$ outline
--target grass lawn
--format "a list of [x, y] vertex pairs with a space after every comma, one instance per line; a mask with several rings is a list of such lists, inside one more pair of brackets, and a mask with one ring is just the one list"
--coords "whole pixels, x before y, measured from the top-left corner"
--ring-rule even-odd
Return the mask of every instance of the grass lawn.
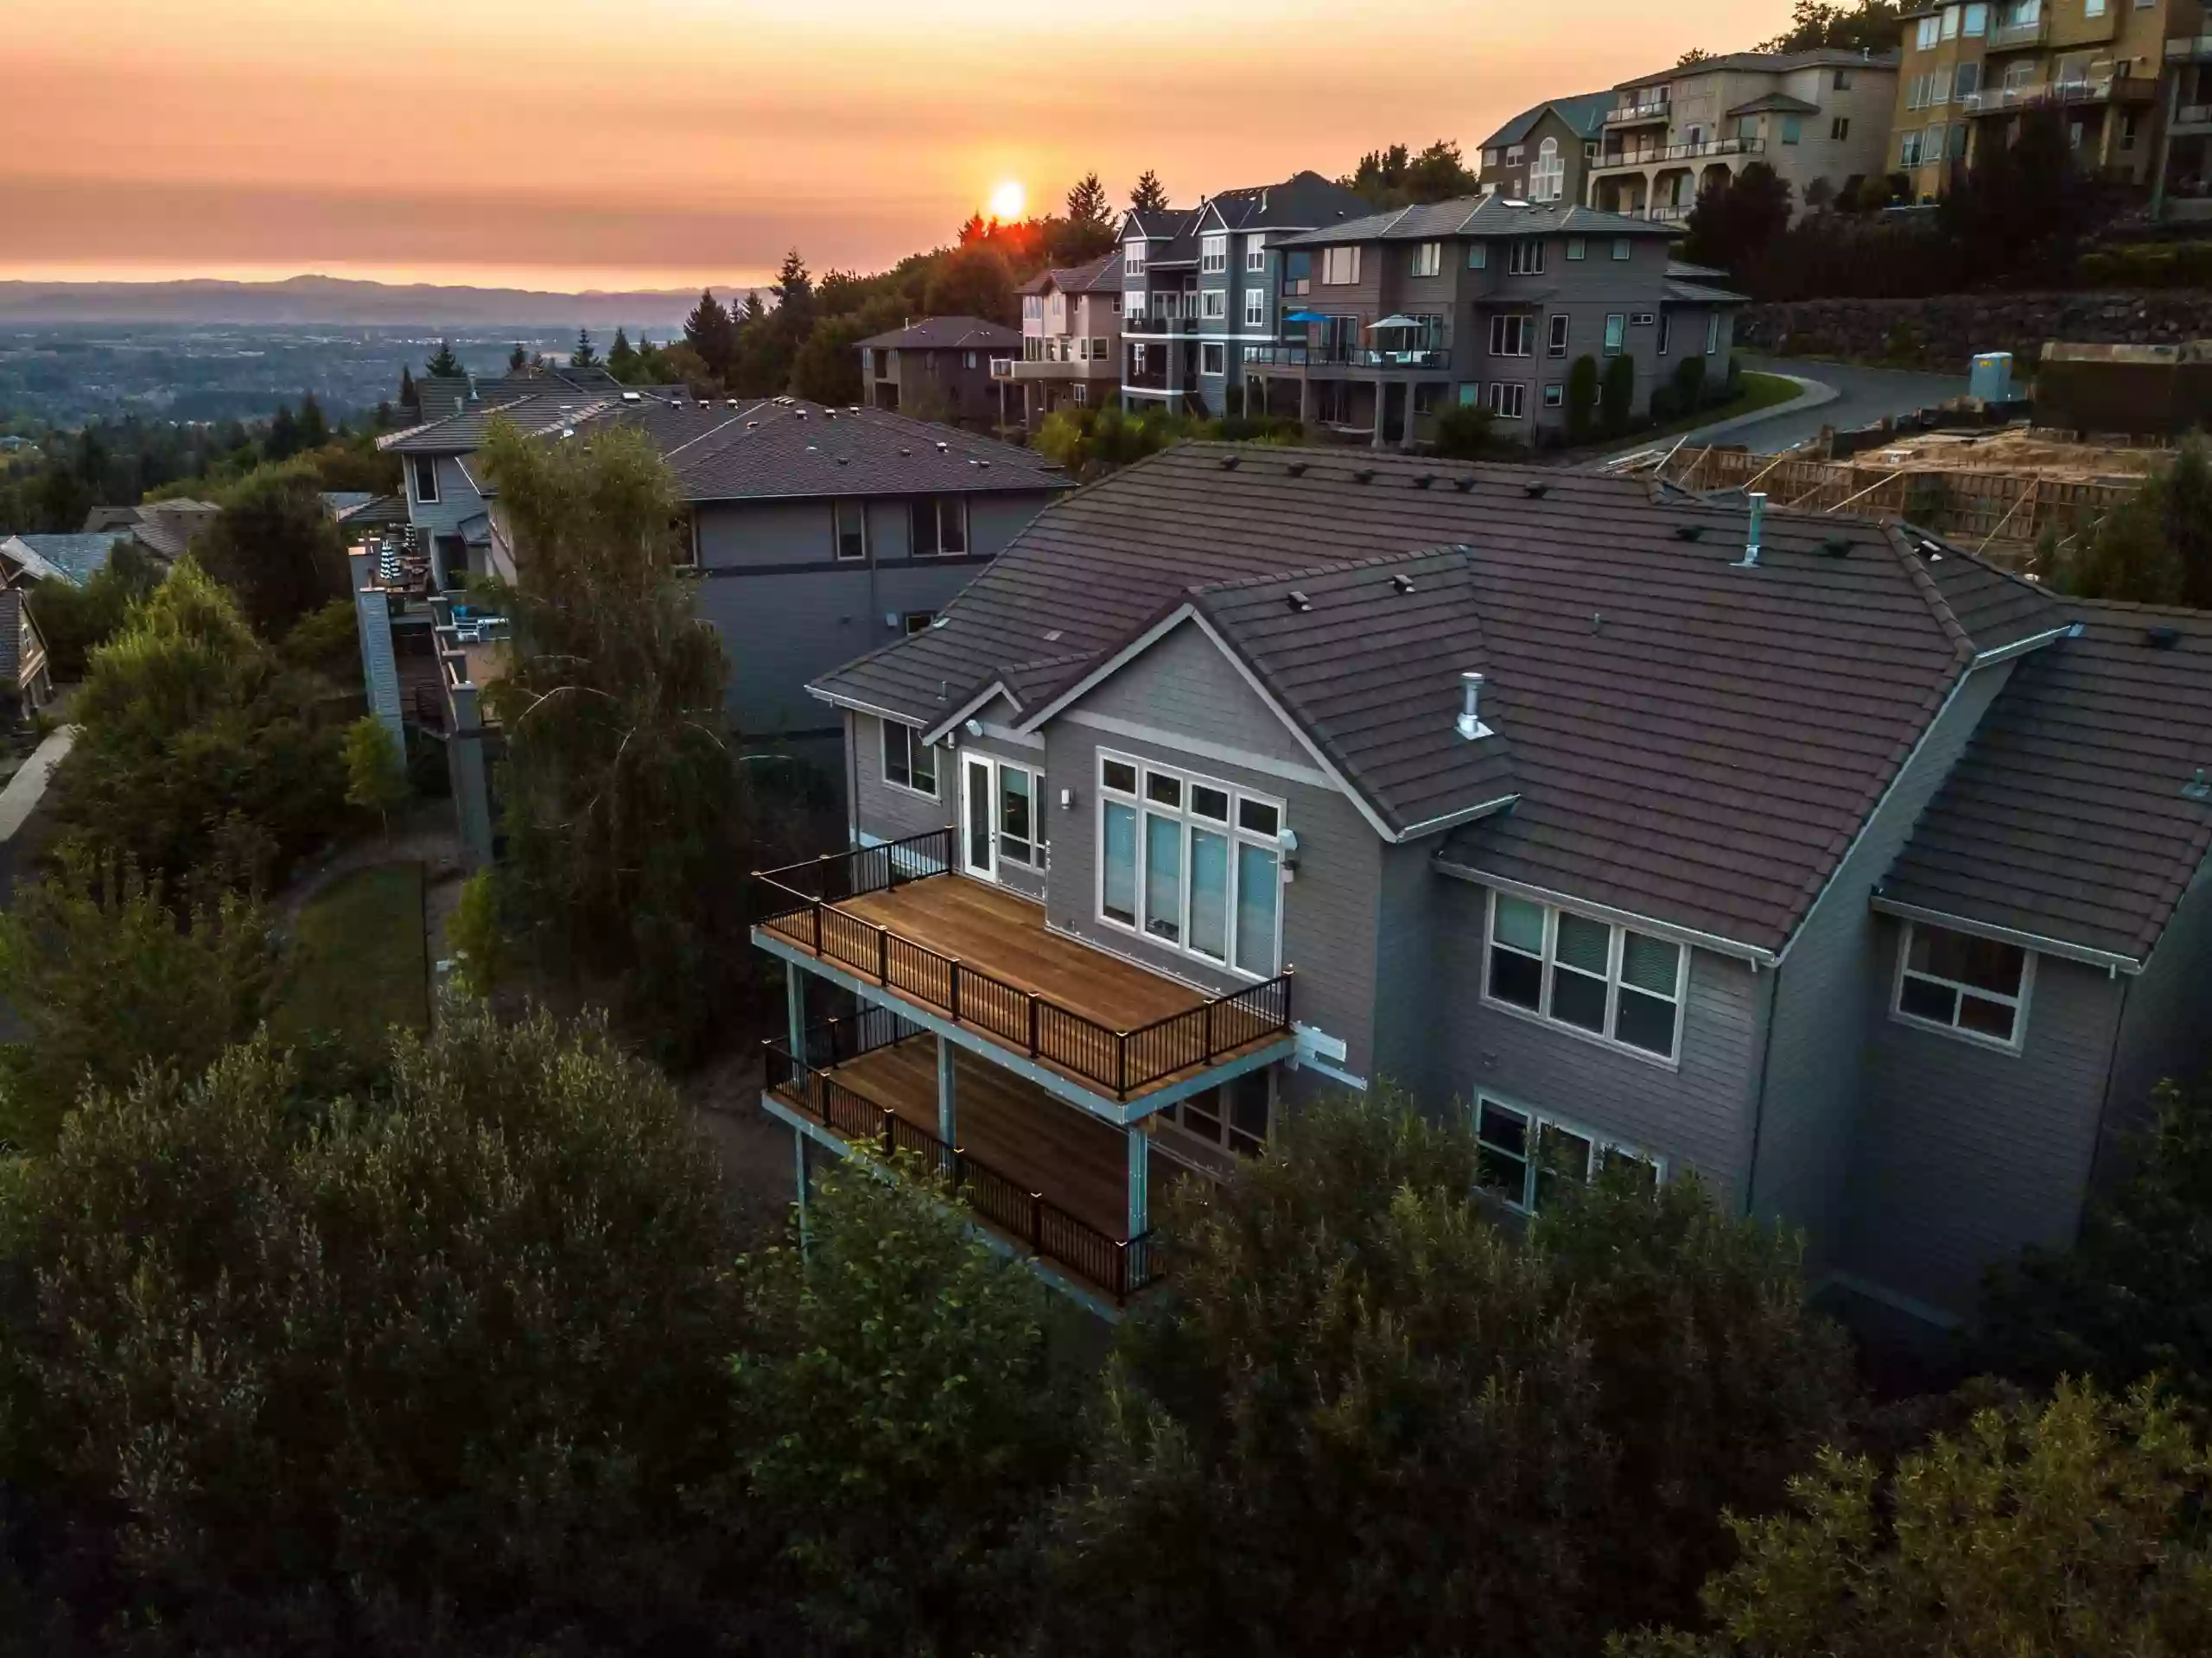
[[387, 1027], [396, 1023], [418, 1031], [428, 1027], [429, 982], [423, 932], [423, 867], [413, 861], [376, 866], [342, 877], [305, 905], [298, 917], [294, 973], [289, 989], [270, 1022], [279, 1040], [319, 1032], [339, 1038], [354, 1055], [369, 1061], [381, 1054]]
[[1740, 375], [1738, 396], [1725, 403], [1712, 406], [1695, 414], [1636, 434], [1634, 441], [1639, 443], [1694, 429], [1779, 405], [1801, 395], [1802, 388], [1792, 380], [1782, 376], [1747, 371]]

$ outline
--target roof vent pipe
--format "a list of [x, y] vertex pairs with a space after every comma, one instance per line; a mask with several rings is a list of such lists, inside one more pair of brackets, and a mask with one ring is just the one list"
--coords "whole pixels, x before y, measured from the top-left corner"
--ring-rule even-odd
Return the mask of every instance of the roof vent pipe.
[[1748, 494], [1749, 514], [1748, 534], [1744, 557], [1738, 562], [1738, 568], [1753, 569], [1759, 568], [1764, 515], [1767, 497], [1764, 492], [1752, 492]]
[[1457, 732], [1464, 740], [1473, 740], [1492, 734], [1481, 721], [1479, 704], [1484, 677], [1480, 672], [1467, 671], [1460, 675], [1463, 695], [1462, 709], [1455, 722]]

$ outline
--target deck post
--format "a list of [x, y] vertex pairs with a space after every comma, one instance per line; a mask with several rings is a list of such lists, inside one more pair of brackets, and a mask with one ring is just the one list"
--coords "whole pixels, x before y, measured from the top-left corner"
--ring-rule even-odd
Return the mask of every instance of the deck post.
[[1148, 1205], [1148, 1158], [1150, 1137], [1143, 1122], [1133, 1123], [1127, 1128], [1128, 1152], [1127, 1166], [1128, 1196], [1127, 1236], [1132, 1239], [1143, 1236], [1149, 1229]]
[[796, 963], [786, 961], [786, 986], [788, 1033], [791, 1056], [798, 1067], [803, 1070], [807, 1067], [808, 1060], [805, 1045], [804, 996], [799, 969]]
[[937, 1041], [938, 1137], [948, 1149], [957, 1148], [956, 1100], [956, 1048], [940, 1034]]

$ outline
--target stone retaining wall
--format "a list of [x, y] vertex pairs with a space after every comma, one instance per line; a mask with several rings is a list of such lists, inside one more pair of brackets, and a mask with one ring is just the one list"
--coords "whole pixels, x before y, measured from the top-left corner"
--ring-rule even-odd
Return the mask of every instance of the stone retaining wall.
[[2094, 344], [2155, 344], [2212, 338], [2212, 290], [2168, 290], [1967, 294], [1914, 300], [1834, 299], [1755, 304], [1745, 308], [1736, 326], [1736, 343], [1753, 350], [1881, 363], [1936, 372], [1964, 373], [1977, 352], [2011, 351], [2023, 372], [2034, 365], [2046, 340]]

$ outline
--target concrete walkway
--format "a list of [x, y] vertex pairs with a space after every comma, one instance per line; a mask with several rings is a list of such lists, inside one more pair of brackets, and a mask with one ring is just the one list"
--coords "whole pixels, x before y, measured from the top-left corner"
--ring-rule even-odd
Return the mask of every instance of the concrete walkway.
[[1797, 394], [1787, 401], [1726, 419], [1684, 433], [1649, 441], [1607, 458], [1602, 464], [1608, 465], [1637, 455], [1674, 448], [1688, 452], [1730, 439], [1787, 416], [1797, 415], [1836, 402], [1841, 395], [1834, 385], [1763, 366], [1758, 372], [1792, 382], [1798, 388]]
[[12, 840], [44, 796], [53, 772], [73, 745], [77, 728], [67, 725], [45, 738], [0, 792], [0, 843]]

